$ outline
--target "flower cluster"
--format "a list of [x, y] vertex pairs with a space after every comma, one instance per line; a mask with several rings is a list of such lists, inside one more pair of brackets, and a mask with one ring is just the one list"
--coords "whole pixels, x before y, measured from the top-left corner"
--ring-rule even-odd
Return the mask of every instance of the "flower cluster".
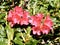
[[51, 21], [50, 16], [46, 15], [48, 16], [44, 17], [44, 14], [40, 13], [33, 16], [31, 16], [28, 14], [30, 13], [25, 10], [22, 9], [24, 8], [16, 6], [14, 9], [9, 11], [8, 18], [7, 18], [12, 28], [15, 24], [26, 25], [30, 24], [29, 23], [33, 26], [32, 27], [33, 34], [41, 35], [41, 33], [46, 34], [47, 34], [51, 31], [50, 30], [54, 29], [52, 28], [53, 24], [52, 19]]
[[[41, 33], [46, 34], [48, 34], [50, 30], [52, 30], [53, 23], [50, 18], [49, 16], [46, 16], [44, 20], [43, 19], [43, 15], [41, 13], [41, 17], [42, 18], [38, 17], [34, 19], [33, 17], [32, 22], [34, 24], [36, 24], [32, 27], [33, 33], [34, 34], [41, 35]], [[39, 21], [39, 19], [40, 19], [40, 20]]]
[[8, 16], [8, 20], [10, 23], [11, 27], [12, 27], [16, 24], [24, 25], [28, 25], [29, 19], [29, 12], [26, 11], [21, 8], [23, 7], [19, 7], [17, 6], [13, 9], [15, 10], [10, 10]]

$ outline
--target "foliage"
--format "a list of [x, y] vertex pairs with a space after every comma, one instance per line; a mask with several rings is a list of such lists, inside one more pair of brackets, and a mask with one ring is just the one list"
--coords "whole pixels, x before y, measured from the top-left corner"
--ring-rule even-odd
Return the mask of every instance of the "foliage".
[[[0, 45], [58, 45], [60, 42], [60, 27], [59, 29], [60, 25], [60, 0], [0, 0]], [[14, 25], [14, 27], [11, 27], [9, 23], [9, 21], [7, 21], [7, 17], [9, 13], [9, 11], [14, 9], [16, 6], [22, 7], [23, 9], [29, 12], [32, 17], [33, 14], [33, 16], [39, 13], [43, 13], [45, 15], [43, 16], [50, 15], [51, 20], [52, 18], [53, 24], [53, 30], [51, 31], [47, 34], [35, 35], [32, 33], [30, 25], [26, 26]]]

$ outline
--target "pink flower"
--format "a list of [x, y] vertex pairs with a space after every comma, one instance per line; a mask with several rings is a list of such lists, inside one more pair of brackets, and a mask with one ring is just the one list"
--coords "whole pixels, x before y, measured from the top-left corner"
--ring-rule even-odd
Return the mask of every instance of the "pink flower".
[[23, 17], [29, 18], [30, 16], [29, 12], [25, 10], [24, 9], [23, 15], [24, 13]]
[[42, 14], [38, 14], [34, 16], [31, 16], [29, 22], [30, 23], [35, 26], [39, 26], [43, 18], [43, 15]]
[[14, 13], [16, 12], [12, 11], [9, 11], [9, 13], [8, 18], [7, 18], [10, 23], [11, 26], [12, 24], [12, 26], [16, 24], [19, 24], [20, 22], [21, 17], [18, 15]]
[[39, 13], [35, 16], [38, 17], [40, 18], [41, 21], [43, 19], [44, 15], [45, 14]]
[[50, 30], [54, 29], [52, 28], [53, 24], [52, 19], [51, 21], [50, 16], [46, 16], [46, 18], [45, 18], [43, 26], [41, 31], [42, 31], [43, 34], [47, 34], [51, 31]]
[[23, 7], [19, 7], [17, 6], [12, 10], [10, 10], [8, 15], [7, 19], [10, 23], [10, 24], [12, 27], [16, 24], [24, 25], [22, 24], [27, 25], [29, 24], [29, 19], [30, 15], [29, 17], [29, 12], [26, 11], [21, 8]]
[[32, 27], [33, 34], [36, 35], [34, 34], [41, 35], [41, 31], [40, 26], [36, 26], [38, 27]]
[[20, 25], [28, 25], [29, 23], [29, 19], [25, 17], [22, 17], [21, 20]]
[[[38, 18], [33, 17], [35, 18], [34, 21], [36, 21], [35, 25], [37, 25], [37, 26], [34, 26], [32, 27], [33, 34], [37, 34], [37, 35], [40, 35], [42, 31], [43, 34], [48, 34], [50, 32], [50, 30], [52, 30], [53, 28], [52, 27], [53, 26], [53, 23], [49, 16], [46, 16], [45, 19], [43, 23], [40, 23], [38, 24], [39, 21], [36, 21]], [[34, 24], [34, 22], [33, 21], [31, 21], [32, 24]], [[37, 15], [36, 15], [37, 16]], [[42, 21], [41, 21], [42, 22]], [[32, 22], [33, 22], [33, 23]], [[37, 23], [37, 24], [36, 24]]]
[[28, 25], [29, 23], [29, 19], [30, 15], [29, 17], [29, 12], [28, 12], [24, 10], [23, 14], [24, 14], [21, 18], [20, 26], [21, 25]]
[[24, 9], [23, 11], [22, 7], [15, 6], [17, 7], [14, 8], [15, 14], [19, 14], [17, 15], [22, 16], [25, 15], [23, 13]]
[[51, 19], [50, 20], [50, 16], [46, 16], [45, 20], [44, 21], [44, 25], [48, 26], [51, 30], [52, 29], [53, 23]]
[[44, 34], [48, 34], [50, 32], [50, 28], [48, 26], [44, 25], [43, 25], [41, 29], [41, 32]]

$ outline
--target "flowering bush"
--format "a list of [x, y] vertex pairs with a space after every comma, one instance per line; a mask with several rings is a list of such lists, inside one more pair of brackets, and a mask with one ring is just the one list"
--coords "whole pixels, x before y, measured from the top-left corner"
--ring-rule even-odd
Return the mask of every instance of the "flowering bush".
[[[43, 14], [38, 14], [34, 16], [29, 16], [29, 13], [22, 9], [22, 8], [17, 6], [14, 9], [13, 11], [11, 10], [11, 11], [9, 11], [9, 15], [8, 16], [7, 19], [9, 22], [12, 28], [14, 24], [15, 25], [15, 24], [20, 24], [21, 25], [25, 24], [25, 25], [29, 25], [29, 22], [32, 25], [33, 34], [36, 34], [37, 33], [37, 35], [40, 35], [41, 31], [43, 34], [48, 34], [49, 31], [52, 30], [53, 22], [51, 20], [49, 16], [46, 16], [45, 20], [43, 21]], [[43, 21], [43, 22], [42, 22]]]
[[60, 27], [59, 29], [60, 25], [60, 4], [59, 6], [60, 2], [59, 0], [16, 0], [18, 1], [12, 0], [7, 1], [9, 0], [1, 0], [0, 3], [1, 3], [0, 6], [0, 45], [60, 45]]

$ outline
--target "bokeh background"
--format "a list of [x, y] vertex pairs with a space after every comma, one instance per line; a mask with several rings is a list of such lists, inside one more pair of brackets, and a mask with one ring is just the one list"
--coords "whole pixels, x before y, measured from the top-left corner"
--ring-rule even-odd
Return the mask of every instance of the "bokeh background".
[[[0, 45], [60, 45], [60, 0], [0, 0]], [[28, 26], [26, 29], [28, 33], [27, 34], [24, 30], [24, 27], [21, 29], [19, 25], [15, 26], [16, 27], [11, 28], [8, 21], [7, 20], [7, 16], [9, 11], [12, 10], [14, 10], [12, 9], [16, 6], [20, 6], [24, 9], [30, 12], [30, 15], [34, 15], [38, 13], [44, 13], [45, 17], [48, 13], [49, 14], [53, 22], [53, 31], [52, 31], [48, 34], [47, 35], [43, 35], [43, 34], [39, 36], [37, 35], [33, 35], [31, 32], [31, 28]], [[25, 43], [24, 40], [24, 39], [26, 39]]]

